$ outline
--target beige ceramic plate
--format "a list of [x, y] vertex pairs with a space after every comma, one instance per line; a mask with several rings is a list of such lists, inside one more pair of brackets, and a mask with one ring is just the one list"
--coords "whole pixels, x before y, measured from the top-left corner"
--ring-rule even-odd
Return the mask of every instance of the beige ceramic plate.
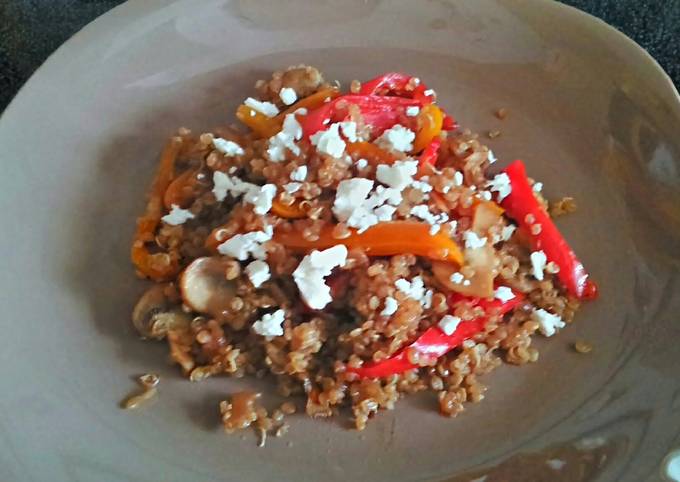
[[[560, 480], [658, 480], [663, 457], [680, 445], [680, 321], [679, 249], [680, 245], [680, 102], [668, 78], [648, 55], [619, 33], [588, 16], [552, 1], [392, 1], [138, 0], [122, 5], [87, 27], [54, 54], [22, 90], [0, 121], [1, 174], [0, 365], [0, 481], [69, 481], [424, 480]], [[253, 436], [225, 436], [218, 427], [216, 402], [229, 392], [254, 383], [220, 378], [193, 385], [165, 362], [166, 347], [138, 341], [128, 323], [130, 310], [144, 284], [135, 280], [128, 259], [128, 244], [163, 141], [181, 124], [200, 131], [229, 120], [255, 80], [275, 69], [302, 62], [314, 64], [344, 82], [395, 69], [419, 75], [438, 91], [441, 103], [465, 126], [480, 131], [502, 128], [502, 137], [489, 142], [502, 161], [523, 157], [532, 175], [545, 181], [548, 196], [574, 195], [582, 209], [558, 223], [601, 286], [602, 298], [581, 310], [576, 323], [548, 342], [540, 341], [541, 362], [522, 369], [506, 366], [488, 376], [488, 398], [452, 421], [437, 415], [433, 398], [410, 398], [378, 417], [363, 434], [346, 429], [344, 420], [324, 421], [295, 417], [290, 435], [257, 450]], [[117, 409], [120, 398], [133, 387], [130, 375], [156, 370], [162, 377], [160, 399], [137, 413]], [[587, 356], [574, 354], [569, 345], [577, 339], [588, 339], [596, 349]], [[499, 105], [511, 112], [503, 123], [491, 115]]]

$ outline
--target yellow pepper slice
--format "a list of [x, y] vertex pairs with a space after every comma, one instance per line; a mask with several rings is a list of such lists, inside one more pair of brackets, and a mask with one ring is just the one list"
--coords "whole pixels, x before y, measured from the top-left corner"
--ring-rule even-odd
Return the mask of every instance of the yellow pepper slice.
[[416, 153], [421, 151], [427, 147], [436, 136], [440, 135], [442, 128], [444, 116], [440, 108], [434, 104], [429, 104], [422, 107], [418, 116], [418, 122], [419, 126], [413, 145], [413, 152]]

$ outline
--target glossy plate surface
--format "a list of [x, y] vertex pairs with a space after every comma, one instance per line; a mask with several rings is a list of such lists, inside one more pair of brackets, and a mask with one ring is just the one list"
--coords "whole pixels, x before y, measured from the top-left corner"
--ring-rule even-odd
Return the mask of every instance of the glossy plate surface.
[[[680, 281], [680, 101], [670, 81], [651, 58], [627, 38], [593, 18], [552, 1], [382, 1], [140, 0], [124, 4], [97, 20], [60, 48], [25, 86], [0, 120], [1, 173], [0, 180], [1, 317], [0, 362], [0, 480], [100, 481], [395, 480], [527, 480], [659, 480], [663, 457], [680, 447]], [[438, 92], [439, 100], [464, 126], [482, 132], [499, 128], [503, 135], [488, 142], [502, 162], [523, 158], [531, 176], [544, 181], [547, 197], [574, 195], [581, 209], [557, 222], [601, 287], [601, 299], [584, 307], [573, 324], [552, 340], [539, 340], [540, 362], [523, 368], [504, 366], [482, 380], [490, 386], [486, 398], [452, 421], [438, 416], [433, 397], [403, 399], [395, 411], [381, 413], [363, 434], [346, 429], [347, 420], [319, 421], [294, 416], [289, 435], [257, 450], [253, 435], [225, 436], [219, 428], [216, 402], [232, 391], [255, 385], [253, 381], [218, 378], [193, 385], [166, 363], [166, 347], [137, 340], [129, 323], [129, 312], [145, 284], [135, 280], [128, 258], [129, 241], [164, 140], [180, 125], [200, 131], [231, 121], [237, 103], [252, 92], [252, 83], [275, 69], [304, 62], [320, 67], [333, 80], [367, 79], [394, 69], [418, 75]], [[160, 398], [135, 414], [119, 410], [118, 401], [135, 386], [129, 376], [150, 371], [161, 373]], [[590, 355], [576, 355], [569, 345], [580, 338], [595, 345]], [[499, 106], [510, 110], [502, 123], [492, 115]]]

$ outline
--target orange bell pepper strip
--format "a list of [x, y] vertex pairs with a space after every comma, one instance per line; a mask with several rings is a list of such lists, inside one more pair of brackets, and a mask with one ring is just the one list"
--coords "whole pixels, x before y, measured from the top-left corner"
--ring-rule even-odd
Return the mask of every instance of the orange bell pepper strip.
[[306, 212], [300, 207], [300, 202], [296, 202], [290, 205], [286, 205], [277, 199], [272, 202], [271, 212], [276, 215], [283, 218], [290, 219], [295, 219], [302, 218], [306, 216]]
[[357, 160], [363, 158], [367, 160], [371, 164], [375, 166], [379, 164], [393, 164], [396, 159], [392, 154], [382, 149], [376, 145], [368, 142], [356, 142], [352, 143], [347, 143], [346, 150], [348, 154]]
[[274, 117], [268, 117], [261, 113], [245, 105], [241, 105], [237, 108], [236, 115], [239, 120], [247, 126], [260, 138], [268, 138], [273, 136], [278, 133], [281, 129], [286, 115], [294, 112], [300, 108], [305, 108], [309, 110], [315, 109], [323, 105], [328, 98], [333, 99], [339, 95], [338, 89], [334, 88], [327, 88], [305, 97]]
[[413, 152], [416, 153], [423, 150], [441, 133], [444, 117], [442, 110], [437, 106], [433, 104], [428, 104], [422, 107], [418, 115], [418, 121], [419, 127], [413, 145]]
[[192, 188], [196, 181], [196, 176], [201, 169], [188, 169], [174, 179], [167, 188], [164, 194], [164, 205], [167, 209], [171, 209], [174, 204], [182, 208], [186, 208], [193, 201], [195, 196]]
[[181, 137], [172, 137], [167, 144], [162, 154], [157, 174], [151, 189], [148, 203], [144, 215], [137, 220], [137, 227], [134, 237], [131, 250], [131, 260], [141, 274], [156, 281], [162, 281], [170, 279], [178, 272], [179, 268], [178, 260], [172, 257], [168, 257], [167, 253], [157, 253], [153, 254], [148, 250], [147, 243], [154, 240], [155, 232], [163, 214], [163, 202], [164, 194], [171, 182], [174, 175], [175, 161], [183, 145]]
[[344, 239], [337, 239], [333, 237], [333, 225], [321, 229], [319, 239], [312, 241], [307, 240], [298, 232], [283, 231], [279, 230], [274, 232], [274, 240], [295, 251], [305, 252], [314, 249], [325, 249], [340, 244], [344, 245], [349, 249], [363, 249], [368, 256], [388, 256], [408, 253], [428, 258], [433, 260], [453, 262], [462, 265], [463, 261], [463, 255], [456, 242], [440, 232], [430, 236], [430, 225], [426, 223], [407, 221], [393, 221], [376, 224], [360, 234], [355, 231]]

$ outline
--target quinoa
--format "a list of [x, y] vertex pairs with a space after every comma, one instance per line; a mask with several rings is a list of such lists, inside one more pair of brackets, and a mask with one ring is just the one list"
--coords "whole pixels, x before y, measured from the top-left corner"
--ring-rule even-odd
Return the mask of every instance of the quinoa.
[[[436, 165], [414, 175], [393, 202], [381, 201], [392, 222], [431, 223], [422, 242], [387, 255], [361, 243], [351, 244], [358, 234], [352, 217], [340, 215], [339, 191], [355, 178], [370, 180], [374, 197], [390, 186], [378, 173], [381, 162], [409, 161], [411, 154], [381, 147], [381, 161], [367, 160], [357, 144], [370, 144], [378, 137], [355, 104], [347, 107], [347, 118], [358, 139], [339, 128], [344, 152], [336, 157], [323, 150], [319, 139], [296, 136], [294, 123], [304, 121], [305, 113], [285, 104], [279, 95], [283, 88], [294, 90], [299, 103], [316, 96], [323, 105], [339, 94], [316, 68], [302, 65], [275, 72], [270, 80], [257, 81], [254, 105], [282, 113], [270, 118], [243, 105], [238, 118], [250, 127], [225, 126], [197, 135], [182, 127], [166, 146], [145, 214], [140, 219], [131, 254], [139, 275], [155, 282], [135, 308], [134, 325], [143, 337], [167, 342], [170, 356], [189, 380], [198, 382], [212, 376], [269, 377], [287, 401], [269, 413], [262, 405], [261, 395], [247, 391], [226, 396], [219, 406], [223, 427], [228, 432], [252, 428], [263, 446], [268, 435], [281, 436], [290, 429], [284, 418], [297, 412], [300, 405], [309, 417], [350, 416], [359, 431], [381, 410], [392, 410], [400, 398], [423, 390], [436, 393], [439, 413], [451, 418], [485, 397], [484, 375], [504, 363], [519, 365], [536, 362], [539, 355], [531, 340], [543, 329], [533, 314], [539, 308], [570, 324], [580, 303], [559, 283], [557, 265], [548, 263], [542, 280], [535, 277], [525, 235], [504, 237], [513, 222], [498, 211], [483, 223], [476, 213], [480, 204], [491, 203], [489, 150], [475, 133], [454, 126], [442, 134]], [[444, 314], [462, 322], [484, 321], [480, 329], [442, 356], [429, 356], [409, 345], [426, 331], [436, 329]], [[508, 287], [522, 299], [505, 314], [472, 301], [494, 297], [493, 286]], [[323, 246], [347, 247], [331, 267], [304, 270], [312, 249]], [[399, 356], [408, 368], [375, 378], [361, 376], [361, 369]], [[311, 309], [304, 277], [314, 286], [325, 285], [330, 299], [319, 309]], [[465, 263], [452, 262], [452, 247], [437, 253], [417, 247], [432, 240], [459, 247]], [[147, 375], [143, 392], [128, 400], [129, 409], [154, 396], [157, 380]], [[398, 117], [417, 132], [423, 121], [415, 111]], [[172, 208], [183, 214], [184, 223], [172, 224], [163, 219]], [[570, 211], [574, 200], [552, 203], [552, 214]], [[471, 230], [484, 242], [482, 247], [466, 247]], [[407, 94], [424, 90], [413, 77], [404, 88]], [[273, 148], [276, 142], [289, 142], [280, 158]], [[354, 80], [350, 92], [360, 94], [366, 85]], [[292, 134], [287, 139], [285, 117], [291, 113]], [[495, 115], [504, 119], [508, 112], [501, 108]], [[498, 137], [501, 131], [490, 131], [488, 138]]]

